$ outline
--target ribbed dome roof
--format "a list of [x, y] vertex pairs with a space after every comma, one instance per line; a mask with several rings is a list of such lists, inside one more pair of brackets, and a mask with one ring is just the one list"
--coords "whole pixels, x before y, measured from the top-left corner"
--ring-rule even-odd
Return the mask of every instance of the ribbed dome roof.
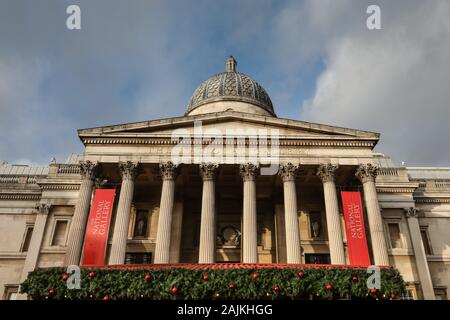
[[257, 106], [267, 111], [272, 115], [275, 115], [270, 97], [262, 86], [257, 82], [247, 75], [237, 72], [236, 69], [237, 61], [231, 56], [226, 62], [226, 71], [215, 75], [209, 78], [198, 86], [191, 98], [188, 107], [188, 113], [198, 107], [211, 102], [222, 101], [237, 101], [246, 102]]

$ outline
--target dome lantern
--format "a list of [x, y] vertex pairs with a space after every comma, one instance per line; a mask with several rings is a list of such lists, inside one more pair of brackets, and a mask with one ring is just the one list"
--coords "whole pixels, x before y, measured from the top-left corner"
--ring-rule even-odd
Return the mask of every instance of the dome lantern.
[[230, 56], [226, 61], [226, 72], [236, 72], [237, 61], [235, 60], [233, 56]]

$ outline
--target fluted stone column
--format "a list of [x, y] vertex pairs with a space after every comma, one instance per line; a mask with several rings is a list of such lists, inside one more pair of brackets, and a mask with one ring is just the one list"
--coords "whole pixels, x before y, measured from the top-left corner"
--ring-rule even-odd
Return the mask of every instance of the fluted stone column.
[[80, 171], [82, 179], [79, 191], [78, 199], [75, 208], [74, 214], [71, 223], [67, 243], [67, 249], [64, 263], [66, 266], [71, 265], [79, 265], [84, 241], [87, 222], [89, 214], [90, 205], [95, 178], [99, 168], [98, 164], [90, 161], [80, 162]]
[[280, 166], [279, 174], [283, 181], [284, 199], [285, 219], [286, 245], [287, 264], [301, 264], [301, 255], [300, 234], [297, 210], [297, 199], [295, 181], [295, 173], [299, 167], [292, 164], [291, 162]]
[[330, 164], [321, 164], [318, 169], [317, 174], [321, 179], [323, 183], [324, 197], [325, 203], [329, 245], [331, 261], [331, 264], [346, 264], [345, 252], [344, 250], [339, 211], [339, 207], [334, 178], [334, 174], [338, 167], [338, 166]]
[[259, 166], [251, 163], [249, 163], [240, 165], [240, 173], [243, 180], [243, 226], [242, 239], [243, 251], [242, 263], [258, 263], [257, 238], [257, 218], [256, 195], [256, 189], [255, 180], [259, 170]]
[[127, 245], [129, 224], [134, 190], [135, 179], [139, 171], [139, 164], [128, 161], [123, 163], [119, 163], [119, 167], [122, 177], [122, 181], [118, 206], [115, 222], [109, 264], [111, 265], [124, 264], [125, 260], [126, 250]]
[[165, 264], [170, 262], [170, 245], [173, 209], [174, 203], [175, 181], [177, 173], [177, 165], [170, 162], [160, 164], [160, 170], [163, 182], [162, 187], [159, 218], [158, 221], [158, 225], [154, 263], [157, 264]]
[[387, 247], [382, 218], [378, 201], [375, 182], [376, 177], [378, 173], [378, 168], [370, 164], [361, 164], [357, 169], [355, 175], [359, 178], [363, 185], [365, 203], [367, 212], [368, 219], [375, 265], [389, 265], [389, 260]]
[[[20, 282], [21, 283], [27, 279], [29, 272], [35, 270], [38, 260], [40, 253], [42, 242], [44, 236], [46, 225], [51, 207], [51, 205], [47, 203], [39, 203], [36, 207], [37, 214], [33, 229], [32, 235], [21, 275]], [[27, 300], [27, 295], [25, 294], [18, 294], [16, 300]]]
[[199, 256], [199, 263], [214, 263], [216, 250], [215, 243], [216, 216], [215, 209], [215, 180], [218, 168], [218, 164], [210, 163], [202, 163], [200, 166], [200, 171], [203, 181], [202, 201], [200, 233]]
[[435, 300], [434, 290], [429, 268], [426, 256], [424, 245], [422, 240], [418, 218], [418, 210], [413, 207], [409, 208], [405, 208], [404, 211], [407, 221], [409, 229], [414, 252], [415, 260], [423, 294], [424, 299], [429, 300]]

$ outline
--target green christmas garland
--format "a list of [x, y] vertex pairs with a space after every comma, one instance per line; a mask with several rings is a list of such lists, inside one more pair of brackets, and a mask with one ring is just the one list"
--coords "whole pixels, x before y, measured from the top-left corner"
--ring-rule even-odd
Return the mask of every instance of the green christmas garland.
[[322, 299], [394, 299], [405, 293], [405, 284], [399, 272], [395, 269], [381, 268], [381, 289], [368, 289], [366, 282], [369, 275], [364, 268], [336, 268], [332, 266], [320, 268], [309, 268], [305, 266], [304, 268], [271, 268], [238, 268], [206, 269], [172, 268], [150, 269], [141, 268], [123, 269], [81, 269], [81, 289], [67, 289], [68, 276], [63, 268], [54, 268], [38, 269], [30, 273], [28, 277], [21, 286], [21, 293], [26, 293], [32, 299], [139, 299]]

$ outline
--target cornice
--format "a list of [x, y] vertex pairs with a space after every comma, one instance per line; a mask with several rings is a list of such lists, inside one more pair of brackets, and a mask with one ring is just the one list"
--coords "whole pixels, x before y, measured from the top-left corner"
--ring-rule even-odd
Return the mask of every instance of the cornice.
[[414, 198], [416, 203], [450, 203], [450, 198], [434, 198], [416, 197]]
[[414, 193], [418, 187], [418, 183], [413, 182], [391, 183], [380, 183], [376, 182], [376, 188], [377, 192], [382, 193]]
[[4, 194], [0, 194], [0, 200], [22, 200], [31, 201], [38, 200], [41, 198], [41, 194], [8, 194], [2, 193]]
[[0, 252], [0, 260], [25, 260], [26, 258], [27, 253], [25, 252]]
[[[372, 140], [344, 137], [300, 137], [296, 139], [289, 138], [284, 140], [281, 136], [278, 145], [282, 147], [301, 146], [335, 147], [362, 148], [360, 147], [373, 148], [377, 142]], [[106, 144], [115, 145], [120, 144], [143, 145], [170, 146], [179, 144], [179, 141], [172, 141], [171, 138], [160, 138], [138, 137], [106, 137], [88, 137], [82, 138], [82, 142], [86, 145], [93, 144], [103, 145]], [[207, 145], [211, 142], [206, 139], [202, 141], [202, 145]], [[247, 138], [244, 145], [250, 145]], [[223, 145], [226, 146], [226, 139], [223, 139]], [[194, 139], [191, 140], [191, 145], [195, 144]], [[270, 138], [267, 144], [270, 147]], [[238, 144], [236, 140], [234, 144]]]
[[42, 190], [47, 190], [45, 191], [52, 190], [79, 190], [80, 186], [80, 184], [44, 184], [46, 185], [41, 185]]
[[397, 187], [377, 187], [376, 189], [378, 193], [414, 193], [415, 189], [416, 188], [409, 188], [405, 187], [401, 188]]

